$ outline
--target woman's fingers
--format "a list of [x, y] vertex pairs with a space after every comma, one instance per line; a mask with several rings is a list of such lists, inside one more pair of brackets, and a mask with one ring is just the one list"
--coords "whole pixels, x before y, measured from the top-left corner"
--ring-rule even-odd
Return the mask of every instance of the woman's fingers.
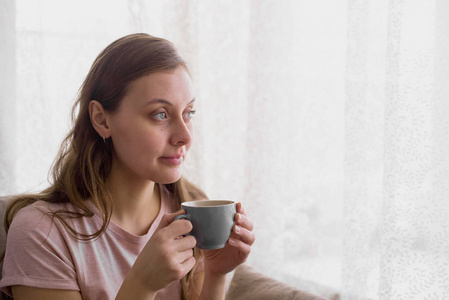
[[172, 261], [171, 264], [170, 269], [174, 278], [180, 279], [184, 277], [194, 266], [196, 261], [194, 257], [193, 256], [193, 250], [191, 249], [183, 252], [179, 252], [176, 256], [172, 257]]
[[195, 265], [196, 261], [194, 257], [192, 256], [189, 257], [189, 258], [184, 261], [181, 265], [183, 269], [179, 277], [179, 279], [183, 278], [190, 270], [192, 270]]
[[251, 246], [243, 241], [235, 238], [233, 237], [231, 237], [228, 241], [229, 244], [234, 247], [238, 249], [243, 256], [241, 257], [246, 257], [250, 254], [251, 250]]
[[236, 213], [235, 216], [235, 223], [240, 226], [245, 228], [251, 231], [254, 229], [254, 225], [252, 221], [247, 218], [244, 214], [240, 213]]
[[177, 262], [182, 264], [192, 257], [193, 257], [193, 249], [188, 249], [181, 252], [178, 252], [177, 258]]
[[186, 235], [188, 236], [178, 238], [176, 241], [176, 246], [178, 251], [183, 251], [187, 249], [191, 249], [195, 247], [196, 245], [196, 238], [190, 235]]
[[176, 216], [183, 214], [185, 214], [185, 210], [180, 210], [174, 213], [171, 213], [165, 214], [162, 218], [160, 223], [158, 227], [158, 229], [161, 229], [168, 226], [169, 225], [173, 222]]
[[193, 228], [192, 224], [189, 220], [181, 219], [179, 220], [173, 221], [171, 224], [163, 229], [167, 233], [170, 238], [178, 238], [176, 237], [182, 236], [189, 233]]
[[180, 279], [186, 275], [194, 266], [196, 261], [193, 255], [194, 254], [193, 249], [192, 242], [192, 238], [194, 241], [193, 245], [197, 244], [195, 240], [192, 236], [188, 236], [180, 239], [176, 241], [178, 250], [181, 244], [183, 248], [174, 253], [173, 252], [171, 267], [172, 265], [176, 277]]
[[238, 239], [247, 244], [250, 246], [255, 242], [255, 234], [247, 229], [243, 227], [236, 224], [233, 228], [233, 236], [230, 238], [233, 238]]
[[254, 224], [250, 219], [246, 217], [245, 212], [240, 201], [237, 205], [237, 212], [235, 215], [235, 223], [233, 229], [233, 233], [231, 239], [239, 240], [246, 244], [250, 246], [255, 242], [255, 234], [252, 232], [254, 228]]

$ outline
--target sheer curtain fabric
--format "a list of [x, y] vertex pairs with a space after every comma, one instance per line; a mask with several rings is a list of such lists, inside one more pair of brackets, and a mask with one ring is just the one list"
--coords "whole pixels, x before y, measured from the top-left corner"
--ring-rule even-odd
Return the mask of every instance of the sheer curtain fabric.
[[304, 279], [339, 289], [343, 299], [449, 299], [449, 135], [449, 3], [443, 0], [309, 1], [248, 1], [169, 1], [119, 0], [109, 1], [3, 0], [0, 6], [0, 195], [43, 189], [46, 185], [47, 172], [69, 127], [70, 109], [81, 83], [96, 55], [108, 44], [120, 36], [135, 32], [144, 32], [169, 39], [176, 44], [192, 72], [198, 101], [195, 119], [195, 142], [185, 166], [185, 175], [199, 185], [213, 198], [240, 200], [256, 225], [257, 240], [248, 263], [258, 270], [292, 285], [313, 289]]

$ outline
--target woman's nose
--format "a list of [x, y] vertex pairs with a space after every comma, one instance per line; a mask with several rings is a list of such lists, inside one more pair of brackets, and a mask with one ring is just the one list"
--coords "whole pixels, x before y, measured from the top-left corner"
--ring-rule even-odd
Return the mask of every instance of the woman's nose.
[[173, 133], [171, 137], [171, 144], [176, 145], [185, 145], [191, 143], [193, 136], [192, 137], [191, 127], [183, 120], [179, 120], [175, 122]]

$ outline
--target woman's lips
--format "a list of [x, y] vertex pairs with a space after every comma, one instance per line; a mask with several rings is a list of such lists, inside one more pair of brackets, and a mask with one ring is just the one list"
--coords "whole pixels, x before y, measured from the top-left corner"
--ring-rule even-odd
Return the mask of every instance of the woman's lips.
[[161, 158], [164, 162], [169, 164], [172, 165], [177, 166], [182, 164], [184, 156], [171, 156], [169, 157], [161, 157]]

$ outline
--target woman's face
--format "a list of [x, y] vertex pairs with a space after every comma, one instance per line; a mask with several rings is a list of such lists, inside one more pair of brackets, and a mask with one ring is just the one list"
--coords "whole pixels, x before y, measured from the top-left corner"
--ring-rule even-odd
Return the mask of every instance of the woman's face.
[[172, 71], [154, 73], [143, 77], [130, 84], [128, 91], [119, 108], [108, 116], [111, 136], [114, 150], [113, 171], [118, 170], [126, 175], [145, 179], [164, 184], [176, 182], [181, 176], [182, 170], [182, 164], [192, 143], [192, 119], [194, 112], [194, 92], [190, 76], [183, 67], [179, 67]]

